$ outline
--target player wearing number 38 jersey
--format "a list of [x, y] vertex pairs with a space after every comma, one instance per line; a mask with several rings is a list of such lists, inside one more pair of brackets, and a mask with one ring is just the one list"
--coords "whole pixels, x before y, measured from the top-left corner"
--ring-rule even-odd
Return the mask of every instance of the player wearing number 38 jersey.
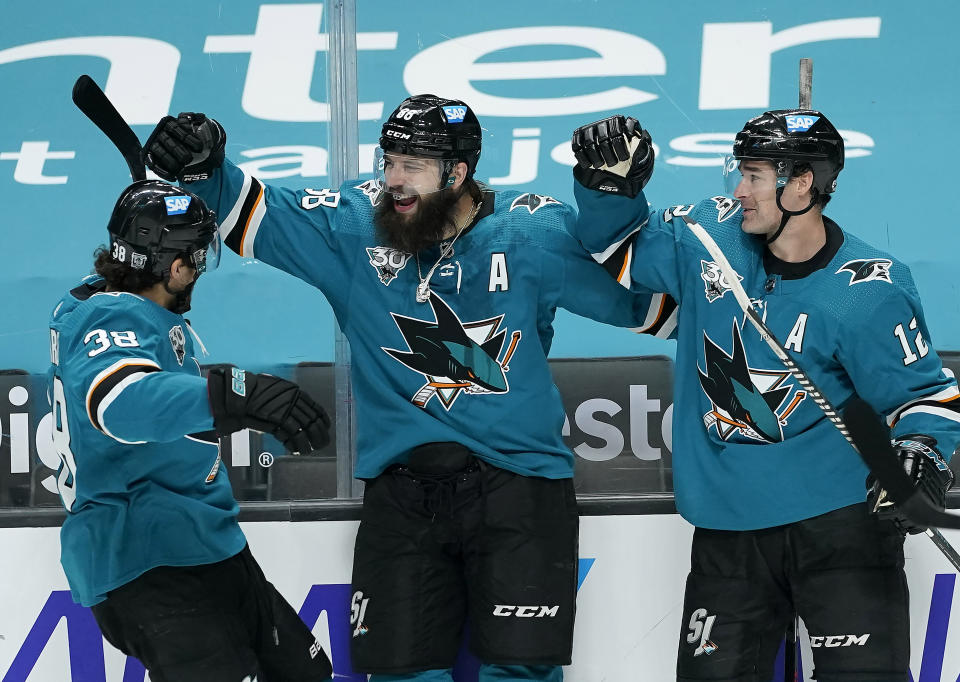
[[232, 368], [212, 369], [204, 379], [194, 355], [192, 332], [182, 314], [188, 310], [193, 286], [200, 274], [216, 267], [220, 252], [215, 217], [198, 197], [164, 183], [143, 180], [130, 186], [119, 198], [108, 226], [112, 247], [97, 251], [96, 272], [63, 297], [52, 313], [50, 386], [54, 444], [62, 461], [57, 482], [67, 516], [61, 530], [61, 561], [75, 601], [91, 608], [104, 636], [117, 648], [142, 660], [154, 682], [237, 682], [262, 675], [271, 680], [329, 680], [330, 663], [294, 610], [264, 577], [237, 522], [238, 509], [220, 457], [218, 437], [246, 427], [272, 433], [293, 451], [307, 453], [327, 443], [329, 420], [321, 408], [289, 381]]

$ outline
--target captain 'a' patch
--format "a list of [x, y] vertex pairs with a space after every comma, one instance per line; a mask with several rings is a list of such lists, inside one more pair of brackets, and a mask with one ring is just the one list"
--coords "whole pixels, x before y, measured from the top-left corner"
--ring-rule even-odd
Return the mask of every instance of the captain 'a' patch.
[[530, 193], [526, 193], [517, 197], [512, 201], [509, 211], [512, 211], [517, 208], [522, 207], [526, 207], [531, 215], [543, 207], [552, 204], [560, 204], [561, 202], [549, 196]]
[[888, 283], [892, 283], [889, 270], [892, 265], [891, 259], [876, 258], [874, 259], [862, 259], [852, 260], [845, 263], [839, 268], [835, 274], [840, 274], [845, 272], [850, 273], [850, 277], [849, 286], [865, 282], [880, 280]]
[[463, 323], [436, 293], [431, 292], [429, 299], [435, 320], [423, 320], [390, 313], [407, 345], [408, 351], [381, 347], [383, 351], [408, 368], [423, 375], [427, 381], [411, 398], [411, 402], [422, 408], [436, 395], [445, 409], [449, 410], [463, 392], [475, 395], [508, 393], [509, 387], [506, 374], [509, 370], [509, 362], [521, 338], [520, 330], [512, 332], [509, 346], [503, 351], [507, 330], [499, 330], [504, 315], [478, 321]]
[[[787, 424], [789, 416], [806, 396], [806, 392], [787, 382], [790, 371], [756, 369], [749, 366], [738, 323], [734, 320], [732, 334], [732, 351], [729, 355], [704, 332], [704, 369], [698, 368], [701, 386], [714, 408], [703, 416], [706, 428], [715, 427], [720, 438], [727, 440], [736, 432], [749, 439], [770, 443], [783, 441], [783, 427]], [[791, 392], [794, 396], [788, 401]]]

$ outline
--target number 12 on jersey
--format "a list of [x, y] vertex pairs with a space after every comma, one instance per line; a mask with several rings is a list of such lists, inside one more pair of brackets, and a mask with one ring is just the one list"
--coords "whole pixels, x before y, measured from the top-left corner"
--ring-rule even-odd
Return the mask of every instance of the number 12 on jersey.
[[[913, 342], [916, 347], [917, 353], [914, 352], [902, 323], [895, 327], [893, 334], [899, 339], [904, 354], [903, 361], [903, 365], [909, 365], [926, 356], [929, 352], [929, 348], [922, 336], [921, 332], [917, 331]], [[918, 326], [917, 319], [914, 317], [910, 322], [908, 326], [909, 330], [916, 330]]]

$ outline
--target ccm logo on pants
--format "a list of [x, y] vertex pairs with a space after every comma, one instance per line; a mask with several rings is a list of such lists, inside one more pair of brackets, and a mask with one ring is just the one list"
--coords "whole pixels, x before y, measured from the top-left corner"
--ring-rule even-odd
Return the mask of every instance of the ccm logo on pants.
[[502, 605], [496, 604], [493, 613], [494, 616], [506, 617], [513, 616], [524, 618], [530, 618], [535, 617], [540, 618], [547, 616], [552, 618], [556, 616], [559, 609], [559, 605], [551, 606], [528, 606]]
[[864, 646], [871, 634], [867, 633], [860, 636], [852, 635], [810, 636], [810, 643], [812, 648], [823, 647], [831, 648], [838, 647], [847, 647], [853, 645]]

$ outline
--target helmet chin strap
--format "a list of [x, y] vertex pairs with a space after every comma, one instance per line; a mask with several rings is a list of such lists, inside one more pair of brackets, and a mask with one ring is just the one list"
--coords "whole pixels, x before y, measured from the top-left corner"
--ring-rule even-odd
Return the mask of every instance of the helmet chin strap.
[[807, 213], [815, 204], [819, 195], [815, 188], [811, 193], [811, 200], [807, 207], [798, 211], [791, 211], [785, 208], [782, 204], [781, 199], [785, 186], [777, 188], [776, 193], [776, 201], [778, 208], [782, 213], [780, 224], [776, 232], [765, 241], [768, 246], [775, 241], [782, 233], [787, 223], [791, 217]]

